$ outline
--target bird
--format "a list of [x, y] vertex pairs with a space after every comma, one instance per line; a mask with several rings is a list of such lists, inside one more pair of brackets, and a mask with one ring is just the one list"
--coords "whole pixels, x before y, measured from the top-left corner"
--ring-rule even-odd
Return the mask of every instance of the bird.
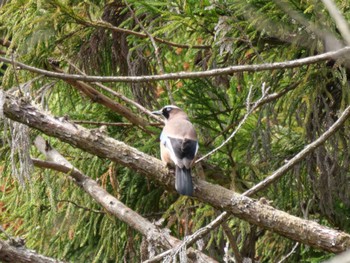
[[193, 163], [199, 147], [196, 132], [186, 113], [181, 109], [174, 105], [168, 105], [157, 111], [151, 112], [156, 115], [162, 115], [165, 119], [165, 124], [160, 137], [161, 160], [167, 165], [175, 165], [175, 188], [180, 195], [193, 196], [193, 185], [191, 171], [191, 167]]

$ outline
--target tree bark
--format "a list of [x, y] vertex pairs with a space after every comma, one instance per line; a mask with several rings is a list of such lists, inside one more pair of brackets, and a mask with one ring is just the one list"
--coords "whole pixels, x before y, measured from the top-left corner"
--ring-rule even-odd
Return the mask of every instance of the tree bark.
[[[109, 159], [132, 169], [156, 181], [165, 188], [171, 191], [175, 191], [174, 186], [174, 175], [168, 171], [161, 161], [121, 142], [104, 135], [97, 132], [92, 132], [80, 126], [72, 124], [66, 121], [61, 121], [39, 110], [22, 99], [17, 99], [11, 95], [6, 95], [6, 98], [3, 109], [5, 116], [39, 130], [50, 136], [56, 137], [63, 141], [100, 157]], [[194, 197], [203, 202], [208, 203], [217, 209], [227, 211], [233, 215], [250, 223], [269, 230], [273, 231], [291, 239], [313, 247], [331, 252], [338, 253], [344, 251], [350, 247], [350, 235], [346, 233], [329, 228], [312, 221], [301, 219], [282, 211], [276, 209], [268, 205], [236, 193], [223, 187], [209, 183], [200, 179], [196, 179], [194, 183], [195, 188]]]
[[[118, 103], [107, 96], [99, 92], [90, 85], [81, 81], [71, 80], [64, 80], [73, 87], [80, 91], [93, 101], [103, 105], [108, 108], [124, 117], [132, 123], [140, 127], [147, 132], [150, 133], [152, 131], [148, 130], [149, 124], [146, 120], [133, 113], [130, 109]], [[60, 69], [53, 66], [54, 71], [60, 73], [65, 73]]]
[[[159, 228], [143, 217], [128, 207], [126, 206], [115, 197], [110, 194], [96, 183], [93, 179], [83, 174], [70, 165], [68, 166], [54, 162], [37, 160], [38, 159], [33, 159], [34, 165], [40, 167], [59, 171], [67, 174], [74, 179], [77, 184], [83, 188], [86, 193], [90, 195], [93, 199], [108, 211], [108, 212], [127, 224], [132, 228], [139, 232], [147, 238], [147, 241], [164, 249], [169, 249], [178, 246], [182, 241], [170, 235], [167, 231], [163, 231]], [[210, 262], [215, 263], [217, 261], [209, 257], [200, 251], [190, 248], [187, 252], [188, 257], [194, 262]]]
[[[108, 193], [107, 191], [97, 184], [97, 182], [78, 170], [57, 151], [53, 148], [39, 135], [35, 140], [35, 144], [39, 151], [43, 153], [49, 161], [44, 161], [36, 159], [32, 159], [34, 165], [38, 167], [51, 169], [65, 173], [78, 185], [98, 203], [110, 213], [146, 237], [148, 243], [150, 243], [156, 247], [160, 247], [164, 249], [169, 249], [175, 247], [181, 243], [181, 241], [170, 235], [168, 230], [163, 230], [156, 226], [148, 220], [137, 213], [125, 205], [115, 197]], [[188, 257], [194, 262], [206, 262], [214, 263], [218, 262], [199, 251], [191, 248], [187, 250]]]
[[5, 241], [0, 239], [0, 260], [1, 262], [5, 262], [14, 263], [12, 262], [21, 263], [63, 263], [63, 261], [61, 261], [41, 255], [32, 250], [27, 249], [24, 247], [18, 247], [10, 245], [9, 243]]
[[152, 81], [185, 79], [202, 78], [224, 75], [240, 72], [254, 72], [278, 69], [282, 69], [295, 68], [306, 65], [318, 63], [329, 60], [334, 60], [348, 55], [350, 51], [350, 47], [345, 47], [340, 49], [317, 55], [299, 59], [288, 61], [261, 64], [247, 65], [239, 65], [199, 72], [180, 72], [157, 75], [137, 76], [93, 76], [73, 74], [58, 73], [41, 69], [16, 61], [12, 61], [11, 59], [4, 57], [0, 57], [0, 61], [1, 61], [7, 64], [14, 64], [17, 68], [23, 69], [52, 78], [68, 80], [78, 80], [86, 82], [114, 82], [135, 83]]

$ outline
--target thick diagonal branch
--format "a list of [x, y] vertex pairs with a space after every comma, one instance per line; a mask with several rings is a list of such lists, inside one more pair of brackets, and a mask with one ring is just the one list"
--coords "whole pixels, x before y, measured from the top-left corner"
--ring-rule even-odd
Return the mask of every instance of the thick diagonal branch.
[[[109, 159], [136, 171], [156, 181], [165, 188], [171, 191], [175, 191], [174, 186], [174, 176], [164, 166], [160, 160], [141, 152], [136, 149], [102, 134], [92, 132], [82, 127], [63, 121], [61, 121], [39, 110], [25, 101], [21, 101], [10, 95], [6, 95], [4, 107], [4, 112], [5, 116], [39, 130], [50, 136], [56, 137], [65, 142], [98, 156]], [[195, 181], [195, 186], [194, 197], [201, 201], [210, 204], [215, 208], [226, 211], [231, 214], [248, 222], [269, 230], [273, 231], [298, 242], [320, 249], [332, 252], [340, 252], [344, 251], [350, 247], [350, 235], [321, 225], [315, 222], [296, 217], [267, 205], [236, 193], [223, 187], [199, 179]]]
[[[35, 143], [37, 147], [46, 157], [48, 159], [53, 161], [44, 161], [36, 159], [33, 159], [33, 164], [38, 167], [51, 169], [68, 174], [70, 178], [74, 179], [74, 182], [83, 188], [86, 193], [90, 195], [93, 199], [108, 211], [108, 212], [127, 224], [134, 229], [146, 237], [148, 241], [161, 247], [167, 249], [171, 248], [179, 244], [181, 241], [169, 235], [167, 231], [163, 231], [146, 219], [125, 205], [97, 184], [97, 182], [81, 172], [74, 167], [61, 155], [54, 149], [47, 147], [47, 143], [40, 137], [36, 138]], [[205, 262], [217, 262], [199, 251], [192, 249], [188, 251], [188, 257], [197, 262], [200, 257]]]
[[63, 263], [63, 261], [59, 261], [59, 260], [47, 257], [37, 253], [34, 251], [21, 246], [19, 247], [10, 244], [10, 243], [0, 239], [0, 261], [6, 263], [6, 262], [13, 263], [11, 262], [22, 263]]

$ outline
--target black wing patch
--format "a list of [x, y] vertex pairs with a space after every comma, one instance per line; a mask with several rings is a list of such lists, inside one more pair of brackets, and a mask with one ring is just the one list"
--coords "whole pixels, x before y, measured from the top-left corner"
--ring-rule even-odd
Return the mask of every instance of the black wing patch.
[[191, 160], [194, 159], [197, 147], [197, 141], [185, 138], [186, 139], [180, 139], [176, 138], [168, 137], [170, 141], [176, 157], [180, 159], [186, 158]]

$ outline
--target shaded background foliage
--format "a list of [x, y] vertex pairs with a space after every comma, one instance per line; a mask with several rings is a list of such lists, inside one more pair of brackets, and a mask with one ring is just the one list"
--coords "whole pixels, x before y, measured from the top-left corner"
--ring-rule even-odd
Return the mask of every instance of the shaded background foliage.
[[[1, 53], [36, 67], [51, 69], [50, 61], [55, 61], [60, 68], [68, 72], [96, 75], [149, 75], [161, 73], [160, 63], [166, 72], [195, 71], [219, 68], [227, 66], [292, 60], [335, 49], [342, 45], [341, 38], [332, 20], [319, 1], [273, 1], [263, 0], [241, 1], [128, 1], [133, 13], [123, 1], [31, 1], [11, 0], [0, 8]], [[337, 118], [337, 113], [349, 104], [348, 66], [331, 62], [305, 66], [293, 69], [251, 73], [239, 73], [202, 79], [168, 80], [176, 104], [186, 110], [194, 123], [199, 134], [201, 155], [219, 145], [228, 137], [245, 114], [248, 92], [252, 91], [251, 103], [262, 96], [262, 87], [283, 95], [278, 99], [262, 106], [252, 114], [235, 137], [201, 164], [207, 180], [241, 192], [256, 184], [329, 128]], [[76, 262], [110, 262], [139, 261], [142, 237], [127, 226], [110, 216], [59, 173], [34, 169], [22, 172], [23, 185], [15, 175], [11, 166], [23, 168], [26, 149], [14, 152], [11, 143], [22, 130], [7, 120], [2, 120], [0, 199], [0, 222], [11, 234], [25, 236], [28, 246], [48, 255]], [[349, 136], [345, 127], [271, 187], [257, 194], [256, 198], [263, 197], [271, 201], [274, 206], [297, 216], [319, 221], [323, 224], [349, 232]], [[177, 236], [182, 237], [209, 223], [218, 214], [210, 206], [167, 192], [133, 171], [87, 153], [48, 137], [51, 144], [79, 169], [96, 180], [124, 203], [149, 219], [159, 220]], [[34, 74], [2, 66], [1, 87], [6, 90], [18, 91], [18, 86], [39, 105], [56, 116], [66, 116], [71, 120], [120, 123], [128, 120], [101, 105], [90, 100], [65, 82], [46, 78], [36, 78]], [[276, 261], [289, 252], [294, 245], [292, 241], [233, 218], [229, 223], [243, 255], [265, 262]], [[113, 83], [109, 87], [152, 110], [170, 103], [164, 80], [156, 83]], [[152, 136], [134, 126], [107, 126], [107, 134], [153, 156], [159, 156], [157, 137], [161, 129], [152, 126]], [[202, 240], [206, 253], [223, 262], [226, 238], [220, 228]], [[134, 16], [138, 18], [147, 31], [153, 36], [190, 47], [156, 42], [161, 60], [157, 61], [154, 48], [149, 38], [109, 29], [96, 21], [105, 21], [116, 27], [144, 33]], [[327, 258], [329, 254], [301, 245], [287, 261], [316, 261]], [[337, 1], [338, 6], [348, 21], [350, 4], [346, 1]], [[135, 107], [96, 87], [102, 93], [129, 107], [136, 114], [143, 116]], [[41, 156], [32, 146], [28, 151], [33, 156]], [[28, 129], [29, 137], [33, 140], [38, 133]], [[85, 124], [90, 129], [98, 128], [93, 124]], [[154, 121], [144, 116], [150, 122]]]

